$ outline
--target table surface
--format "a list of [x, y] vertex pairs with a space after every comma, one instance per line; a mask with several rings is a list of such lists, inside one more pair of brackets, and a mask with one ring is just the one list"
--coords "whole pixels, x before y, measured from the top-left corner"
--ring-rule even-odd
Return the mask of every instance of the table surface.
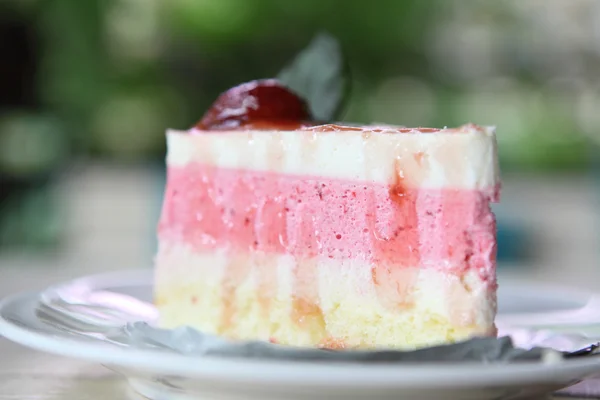
[[[153, 250], [152, 235], [159, 206], [158, 200], [153, 204], [148, 199], [156, 198], [161, 189], [154, 176], [143, 169], [120, 169], [104, 166], [93, 166], [77, 169], [82, 172], [58, 183], [57, 189], [67, 210], [65, 248], [62, 254], [41, 256], [0, 254], [0, 298], [11, 293], [41, 289], [51, 284], [84, 275], [151, 265]], [[579, 179], [553, 177], [546, 179], [527, 179], [505, 180], [502, 205], [519, 204], [517, 208], [509, 207], [508, 214], [527, 223], [536, 233], [535, 254], [528, 267], [517, 266], [504, 269], [529, 279], [575, 285], [600, 292], [600, 270], [597, 266], [598, 231], [595, 216], [597, 203], [589, 182]], [[126, 383], [121, 377], [101, 366], [33, 351], [0, 338], [0, 399], [141, 399], [135, 394], [130, 392]], [[600, 378], [579, 384], [559, 396], [571, 395], [575, 398], [600, 398]], [[564, 205], [560, 213], [556, 212], [556, 204]]]
[[59, 357], [31, 350], [12, 343], [2, 338], [0, 342], [0, 399], [34, 399], [39, 400], [52, 399], [77, 400], [108, 399], [142, 399], [130, 391], [124, 379], [104, 367], [76, 360]]

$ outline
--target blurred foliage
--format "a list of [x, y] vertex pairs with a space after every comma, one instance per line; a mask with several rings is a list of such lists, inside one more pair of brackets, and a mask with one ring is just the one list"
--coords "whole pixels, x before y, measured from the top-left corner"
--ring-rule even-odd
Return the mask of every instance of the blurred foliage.
[[[426, 0], [412, 1], [381, 0], [367, 5], [364, 0], [308, 0], [300, 2], [273, 0], [66, 0], [26, 1], [6, 0], [39, 36], [40, 63], [36, 77], [44, 112], [55, 116], [67, 137], [66, 145], [73, 153], [129, 159], [160, 158], [164, 152], [163, 132], [166, 127], [186, 128], [196, 122], [222, 90], [247, 80], [273, 76], [319, 31], [326, 30], [338, 37], [350, 61], [354, 89], [344, 119], [361, 123], [377, 122], [433, 126], [456, 125], [471, 121], [498, 126], [502, 162], [508, 168], [579, 168], [585, 165], [586, 139], [577, 123], [577, 111], [565, 106], [565, 93], [548, 91], [546, 87], [551, 78], [574, 75], [554, 65], [547, 71], [547, 58], [563, 51], [560, 43], [547, 43], [541, 35], [545, 28], [531, 23], [531, 12], [516, 1], [503, 2]], [[579, 62], [572, 57], [569, 65]]]

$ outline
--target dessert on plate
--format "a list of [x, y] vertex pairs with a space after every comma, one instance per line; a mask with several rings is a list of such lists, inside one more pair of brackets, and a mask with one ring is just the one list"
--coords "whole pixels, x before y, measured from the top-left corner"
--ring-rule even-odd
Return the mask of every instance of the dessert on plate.
[[158, 230], [159, 246], [155, 268], [155, 302], [160, 312], [160, 326], [171, 328], [184, 325], [235, 339], [260, 339], [288, 345], [333, 348], [388, 348], [411, 349], [495, 334], [496, 292], [495, 256], [496, 252], [495, 220], [489, 205], [498, 199], [499, 181], [494, 128], [471, 125], [441, 129], [329, 124], [312, 121], [307, 104], [275, 79], [247, 83], [224, 92], [196, 126], [186, 131], [168, 130], [167, 179], [163, 208]]

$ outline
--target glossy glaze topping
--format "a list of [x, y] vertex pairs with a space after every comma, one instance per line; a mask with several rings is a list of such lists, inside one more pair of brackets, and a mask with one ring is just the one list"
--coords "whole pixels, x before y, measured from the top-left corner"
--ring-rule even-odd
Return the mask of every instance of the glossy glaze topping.
[[195, 130], [295, 130], [311, 124], [312, 119], [306, 102], [276, 80], [269, 79], [248, 82], [232, 88], [221, 94], [199, 122], [194, 126]]
[[[422, 127], [412, 128], [400, 126], [378, 125], [355, 126], [330, 123], [324, 124], [318, 121], [313, 120], [306, 101], [291, 91], [278, 81], [274, 79], [268, 79], [248, 82], [232, 88], [221, 94], [202, 118], [190, 131], [196, 132], [203, 131], [273, 130], [280, 131], [291, 131], [332, 132], [355, 131], [383, 133], [435, 133], [455, 130]], [[471, 129], [482, 130], [478, 126], [470, 124]]]
[[422, 127], [414, 128], [410, 128], [398, 126], [378, 125], [367, 125], [357, 126], [333, 124], [324, 124], [318, 125], [306, 126], [300, 129], [313, 132], [337, 132], [352, 131], [363, 132], [386, 133], [434, 133], [442, 131], [437, 128], [428, 128]]

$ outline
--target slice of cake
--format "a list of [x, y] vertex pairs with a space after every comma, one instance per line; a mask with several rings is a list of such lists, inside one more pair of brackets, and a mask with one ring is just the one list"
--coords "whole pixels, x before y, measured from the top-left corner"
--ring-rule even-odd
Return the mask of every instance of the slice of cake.
[[159, 230], [159, 246], [155, 271], [155, 300], [163, 327], [187, 326], [233, 338], [270, 340], [281, 344], [335, 348], [365, 348], [384, 347], [408, 349], [463, 340], [474, 336], [495, 335], [496, 291], [495, 260], [496, 249], [495, 222], [489, 203], [498, 199], [499, 183], [494, 129], [472, 125], [451, 129], [413, 129], [392, 127], [323, 125], [305, 122], [302, 100], [283, 100], [276, 81], [250, 83], [223, 95], [198, 126], [188, 131], [168, 131], [167, 184]]

